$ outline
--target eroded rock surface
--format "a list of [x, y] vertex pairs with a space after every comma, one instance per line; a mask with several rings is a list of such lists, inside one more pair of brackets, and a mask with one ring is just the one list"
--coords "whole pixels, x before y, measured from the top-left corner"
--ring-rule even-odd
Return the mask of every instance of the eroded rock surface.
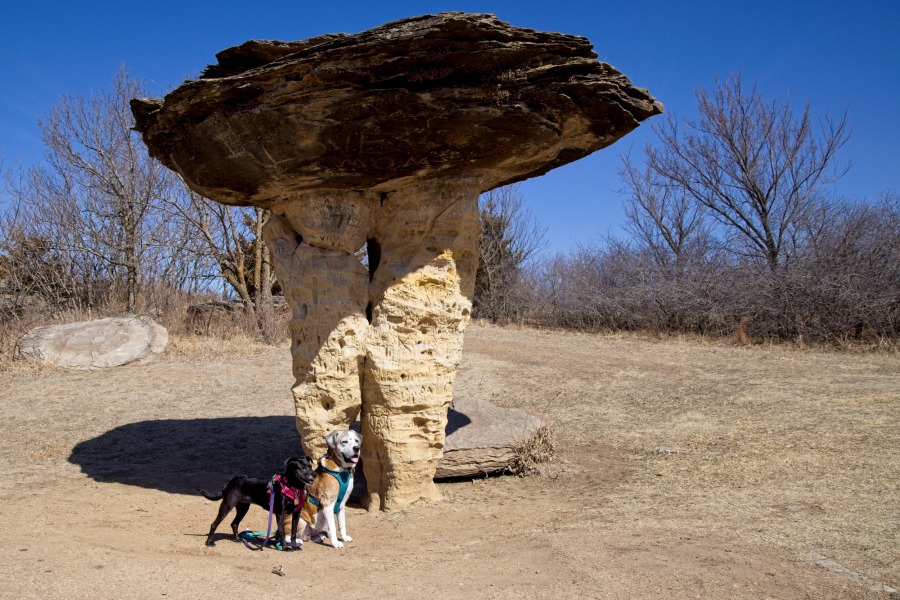
[[208, 67], [199, 80], [186, 82], [163, 99], [135, 101], [132, 105], [138, 127], [154, 155], [177, 172], [199, 193], [223, 203], [269, 205], [304, 190], [369, 190], [390, 192], [427, 179], [481, 178], [483, 190], [539, 175], [607, 146], [638, 126], [640, 121], [661, 111], [661, 105], [612, 67], [600, 62], [586, 38], [512, 27], [490, 15], [449, 13], [406, 19], [355, 35], [329, 35], [296, 42], [250, 41], [217, 54], [218, 64]]
[[[361, 413], [364, 463], [372, 507], [390, 509], [438, 496], [432, 480], [445, 443], [444, 433], [464, 332], [469, 319], [477, 260], [478, 196], [483, 191], [541, 174], [613, 143], [648, 117], [663, 111], [661, 105], [609, 65], [599, 62], [586, 38], [515, 28], [490, 15], [448, 13], [402, 20], [356, 35], [329, 35], [298, 42], [251, 41], [218, 54], [218, 63], [161, 99], [135, 99], [131, 109], [152, 155], [179, 173], [195, 191], [221, 203], [267, 207], [274, 213], [264, 233], [292, 312], [292, 350], [297, 423], [306, 451], [314, 456], [324, 450], [324, 436], [333, 429], [346, 427]], [[368, 246], [368, 270], [352, 253]]]
[[119, 366], [150, 357], [163, 351], [168, 343], [168, 335], [165, 328], [146, 317], [112, 317], [97, 320], [77, 322], [67, 324], [46, 326], [33, 329], [20, 339], [17, 345], [20, 355], [28, 359], [72, 370], [91, 370]]

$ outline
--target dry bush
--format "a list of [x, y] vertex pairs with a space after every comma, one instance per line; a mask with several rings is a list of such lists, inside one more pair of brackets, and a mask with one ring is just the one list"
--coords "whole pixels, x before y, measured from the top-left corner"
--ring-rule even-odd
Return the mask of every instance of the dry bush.
[[528, 278], [521, 279], [533, 285], [531, 292], [519, 294], [532, 305], [519, 307], [531, 325], [589, 331], [640, 331], [671, 335], [702, 335], [733, 339], [738, 345], [773, 341], [841, 347], [894, 348], [900, 338], [900, 201], [896, 194], [886, 196], [878, 203], [821, 205], [818, 222], [805, 223], [806, 233], [799, 232], [790, 262], [773, 274], [766, 262], [750, 257], [740, 260], [717, 251], [685, 258], [676, 269], [657, 260], [652, 249], [610, 239], [604, 245], [580, 247], [569, 253], [551, 258], [536, 266]]
[[513, 448], [515, 453], [506, 470], [510, 473], [519, 476], [525, 476], [541, 473], [541, 466], [553, 461], [556, 453], [552, 426], [542, 426], [529, 438], [518, 441]]

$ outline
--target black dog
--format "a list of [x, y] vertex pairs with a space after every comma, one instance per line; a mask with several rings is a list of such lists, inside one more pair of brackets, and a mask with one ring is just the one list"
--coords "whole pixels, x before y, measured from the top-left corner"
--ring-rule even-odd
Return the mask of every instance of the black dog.
[[[241, 475], [233, 477], [223, 488], [219, 494], [212, 494], [201, 489], [200, 493], [209, 500], [222, 500], [217, 516], [211, 525], [206, 542], [207, 546], [214, 546], [213, 535], [216, 529], [232, 509], [236, 509], [236, 515], [231, 525], [235, 541], [239, 541], [238, 526], [252, 504], [256, 504], [268, 510], [270, 506], [270, 489], [274, 495], [273, 511], [277, 519], [277, 530], [284, 550], [289, 550], [298, 543], [298, 528], [299, 510], [305, 497], [305, 487], [313, 481], [315, 476], [309, 457], [303, 456], [299, 458], [289, 458], [285, 464], [285, 472], [270, 479], [251, 478]], [[284, 518], [286, 514], [291, 514], [292, 536], [293, 544], [286, 543]]]

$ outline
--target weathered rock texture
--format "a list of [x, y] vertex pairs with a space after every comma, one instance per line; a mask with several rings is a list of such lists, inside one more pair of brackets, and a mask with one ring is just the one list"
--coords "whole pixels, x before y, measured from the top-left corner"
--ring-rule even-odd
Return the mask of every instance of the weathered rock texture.
[[72, 370], [92, 370], [122, 365], [150, 357], [163, 351], [168, 343], [168, 334], [164, 327], [145, 317], [122, 317], [47, 326], [32, 329], [16, 343], [20, 355], [28, 359]]
[[435, 479], [479, 475], [501, 472], [509, 468], [520, 450], [534, 440], [540, 429], [550, 424], [542, 418], [517, 409], [502, 408], [479, 399], [468, 397], [456, 397], [448, 414], [447, 433], [443, 456], [439, 462], [435, 475]]
[[[587, 39], [512, 27], [489, 15], [448, 13], [403, 20], [355, 35], [329, 35], [298, 42], [251, 41], [218, 54], [218, 63], [161, 99], [134, 99], [131, 110], [152, 154], [180, 174], [192, 189], [221, 203], [262, 206], [274, 212], [265, 234], [292, 310], [294, 393], [298, 426], [308, 453], [319, 454], [328, 431], [346, 426], [362, 411], [365, 467], [371, 506], [387, 509], [438, 496], [432, 478], [444, 445], [444, 427], [474, 290], [479, 192], [538, 175], [613, 143], [663, 108], [644, 90], [633, 87], [625, 76], [598, 60]], [[369, 250], [368, 271], [352, 254], [365, 244]]]

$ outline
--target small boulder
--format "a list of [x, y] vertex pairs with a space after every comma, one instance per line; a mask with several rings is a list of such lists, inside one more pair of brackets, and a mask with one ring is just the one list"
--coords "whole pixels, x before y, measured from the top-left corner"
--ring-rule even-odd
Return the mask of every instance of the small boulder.
[[448, 422], [443, 456], [438, 464], [435, 479], [483, 475], [507, 470], [517, 455], [517, 449], [536, 436], [541, 428], [549, 425], [544, 419], [518, 409], [501, 408], [479, 399], [468, 397], [454, 398], [453, 405], [448, 413]]
[[147, 317], [111, 317], [97, 320], [39, 327], [31, 330], [17, 342], [18, 354], [27, 359], [63, 368], [75, 370], [91, 370], [122, 365], [160, 353], [164, 350], [168, 342], [167, 330]]

